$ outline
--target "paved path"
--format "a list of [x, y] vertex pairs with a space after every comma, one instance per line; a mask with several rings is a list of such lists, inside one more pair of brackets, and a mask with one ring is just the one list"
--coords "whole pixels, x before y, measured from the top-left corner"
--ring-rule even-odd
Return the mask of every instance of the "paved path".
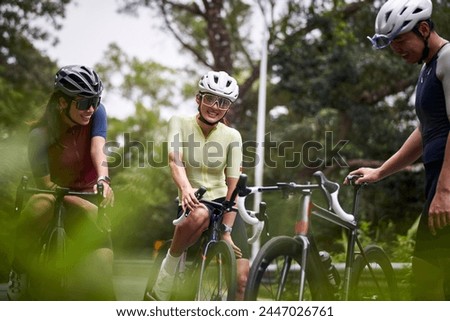
[[[137, 301], [142, 300], [148, 276], [148, 272], [150, 267], [151, 261], [149, 260], [116, 260], [114, 267], [114, 282], [118, 301]], [[7, 300], [6, 292], [7, 284], [5, 283], [0, 283], [0, 301], [4, 301]]]

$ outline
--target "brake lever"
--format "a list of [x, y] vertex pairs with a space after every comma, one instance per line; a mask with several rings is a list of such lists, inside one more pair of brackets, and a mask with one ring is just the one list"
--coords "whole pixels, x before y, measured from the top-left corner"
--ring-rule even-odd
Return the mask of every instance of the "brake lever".
[[266, 230], [266, 236], [269, 237], [270, 237], [269, 226], [269, 222], [267, 212], [267, 204], [264, 202], [260, 202], [259, 211], [257, 215], [256, 213], [256, 216], [259, 220], [264, 222], [264, 226]]

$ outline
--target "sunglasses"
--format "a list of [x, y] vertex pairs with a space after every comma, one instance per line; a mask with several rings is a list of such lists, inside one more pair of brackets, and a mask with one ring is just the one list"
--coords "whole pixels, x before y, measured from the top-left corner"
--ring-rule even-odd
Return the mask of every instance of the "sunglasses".
[[212, 94], [210, 94], [204, 93], [206, 94], [201, 94], [203, 104], [207, 106], [213, 106], [217, 101], [218, 108], [222, 110], [227, 110], [232, 105], [232, 101], [226, 98], [217, 96]]
[[98, 107], [100, 103], [101, 99], [101, 97], [92, 97], [92, 98], [72, 99], [72, 101], [75, 101], [77, 110], [85, 111], [89, 109], [91, 106], [95, 108], [94, 109], [95, 111]]
[[401, 27], [394, 32], [389, 36], [382, 34], [376, 34], [372, 37], [366, 37], [371, 41], [373, 48], [378, 49], [382, 49], [388, 47], [392, 42], [398, 35], [401, 29]]

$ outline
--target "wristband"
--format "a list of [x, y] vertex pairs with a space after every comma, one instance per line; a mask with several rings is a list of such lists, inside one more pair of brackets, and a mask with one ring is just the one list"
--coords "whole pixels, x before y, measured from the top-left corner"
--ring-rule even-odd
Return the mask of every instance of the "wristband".
[[97, 180], [97, 183], [101, 182], [99, 181], [103, 181], [105, 182], [109, 185], [111, 185], [111, 180], [109, 176], [99, 176]]
[[229, 226], [223, 223], [222, 223], [220, 227], [220, 231], [223, 233], [231, 233], [232, 231], [232, 227]]

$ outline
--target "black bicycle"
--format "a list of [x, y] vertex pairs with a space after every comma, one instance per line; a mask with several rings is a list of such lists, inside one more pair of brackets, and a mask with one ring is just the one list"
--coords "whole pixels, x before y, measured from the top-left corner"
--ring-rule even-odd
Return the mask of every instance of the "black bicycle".
[[[274, 186], [247, 188], [247, 195], [240, 195], [238, 206], [240, 212], [247, 212], [245, 205], [245, 197], [255, 192], [276, 191], [281, 191], [285, 194], [300, 193], [298, 219], [295, 223], [295, 236], [278, 236], [271, 239], [261, 247], [252, 264], [245, 295], [245, 300], [271, 300], [275, 301], [286, 300], [398, 300], [396, 277], [391, 262], [382, 248], [376, 245], [370, 245], [364, 248], [359, 240], [357, 220], [359, 198], [362, 185], [354, 185], [354, 194], [353, 213], [346, 213], [342, 208], [338, 200], [339, 184], [328, 180], [320, 170], [313, 175], [317, 179], [318, 184], [279, 183]], [[324, 251], [319, 251], [311, 228], [310, 215], [314, 215], [343, 228], [347, 231], [347, 237], [346, 258], [343, 277], [332, 263], [330, 255]], [[324, 208], [312, 202], [312, 192], [318, 189], [323, 191], [329, 203], [329, 208]], [[348, 177], [352, 182], [354, 177]]]
[[[183, 253], [175, 277], [171, 300], [208, 301], [229, 301], [235, 299], [237, 282], [236, 279], [236, 260], [234, 252], [230, 244], [220, 239], [220, 230], [223, 214], [229, 211], [238, 211], [233, 206], [236, 196], [245, 187], [247, 176], [241, 175], [236, 188], [229, 201], [225, 201], [221, 203], [200, 199], [206, 190], [202, 188], [197, 191], [197, 198], [203, 203], [213, 208], [208, 230], [203, 233], [197, 245], [193, 246]], [[160, 248], [151, 270], [144, 296], [144, 301], [148, 300], [152, 300], [151, 294], [153, 286], [159, 271], [162, 261], [170, 247], [171, 241], [169, 240]], [[188, 211], [172, 222], [175, 226], [188, 216]]]
[[[67, 247], [67, 236], [65, 226], [65, 216], [66, 210], [64, 204], [64, 197], [69, 195], [95, 199], [94, 200], [100, 210], [99, 204], [103, 201], [103, 184], [97, 184], [97, 193], [91, 192], [81, 192], [58, 186], [55, 190], [49, 190], [34, 188], [28, 186], [28, 179], [25, 175], [21, 181], [16, 193], [15, 214], [19, 215], [22, 210], [23, 203], [25, 195], [42, 194], [49, 194], [55, 196], [55, 201], [53, 209], [54, 214], [50, 223], [49, 223], [39, 241], [39, 248], [40, 250], [37, 261], [37, 267], [30, 270], [28, 281], [29, 296], [31, 300], [63, 300], [67, 298], [67, 285], [69, 266], [69, 255]], [[98, 217], [99, 222], [106, 232], [109, 232], [108, 220], [105, 213], [99, 210]]]

